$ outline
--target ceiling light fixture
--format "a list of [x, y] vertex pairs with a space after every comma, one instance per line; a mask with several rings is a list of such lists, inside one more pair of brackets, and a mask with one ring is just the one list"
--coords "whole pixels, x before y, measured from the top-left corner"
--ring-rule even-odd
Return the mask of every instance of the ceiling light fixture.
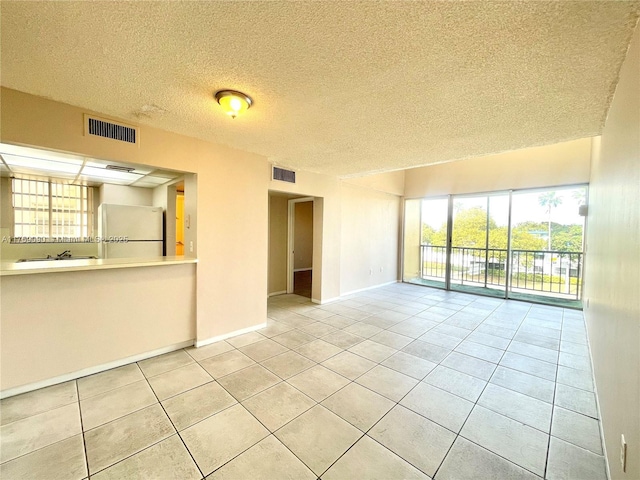
[[242, 92], [231, 90], [222, 90], [215, 93], [214, 97], [218, 103], [225, 111], [225, 113], [235, 119], [237, 116], [250, 108], [253, 102], [251, 98]]

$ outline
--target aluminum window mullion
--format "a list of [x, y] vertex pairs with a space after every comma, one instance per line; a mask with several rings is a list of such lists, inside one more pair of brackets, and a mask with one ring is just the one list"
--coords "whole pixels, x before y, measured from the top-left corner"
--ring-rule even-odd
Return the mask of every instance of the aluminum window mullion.
[[52, 198], [52, 190], [51, 181], [49, 181], [47, 185], [48, 185], [48, 197], [49, 201], [48, 208], [48, 237], [49, 241], [52, 241], [53, 218], [52, 205], [53, 205]]
[[448, 198], [447, 226], [446, 245], [446, 254], [445, 277], [445, 289], [450, 291], [451, 287], [451, 279], [452, 269], [451, 265], [452, 253], [452, 239], [453, 217], [453, 195], [449, 195]]
[[[504, 298], [507, 299], [509, 298], [509, 291], [511, 284], [511, 279], [510, 275], [512, 259], [512, 253], [511, 242], [512, 238], [511, 234], [512, 220], [512, 212], [513, 190], [510, 190], [508, 195], [509, 195], [508, 213], [507, 236], [507, 255], [505, 277], [505, 294]], [[519, 263], [519, 257], [518, 260]]]
[[489, 230], [490, 208], [490, 197], [487, 195], [486, 219], [485, 232], [485, 264], [484, 287], [487, 288], [488, 264], [488, 259], [489, 237]]

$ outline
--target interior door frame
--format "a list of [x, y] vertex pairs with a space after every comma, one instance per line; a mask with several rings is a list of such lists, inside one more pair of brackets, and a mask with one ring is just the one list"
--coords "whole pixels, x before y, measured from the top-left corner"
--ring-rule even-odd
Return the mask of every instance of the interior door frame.
[[287, 249], [287, 293], [293, 293], [294, 287], [294, 265], [295, 231], [295, 203], [312, 202], [316, 201], [314, 197], [301, 197], [301, 198], [288, 199], [288, 226]]

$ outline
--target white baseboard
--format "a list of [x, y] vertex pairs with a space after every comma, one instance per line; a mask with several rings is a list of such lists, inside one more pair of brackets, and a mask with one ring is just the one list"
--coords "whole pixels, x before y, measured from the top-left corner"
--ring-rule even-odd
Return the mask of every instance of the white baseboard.
[[602, 419], [602, 415], [598, 392], [597, 382], [595, 376], [595, 370], [593, 362], [593, 358], [591, 348], [590, 333], [587, 320], [587, 314], [583, 311], [583, 319], [585, 325], [591, 370], [591, 377], [594, 388], [594, 394], [596, 402], [596, 409], [598, 417], [601, 444], [602, 446], [605, 463], [605, 471], [607, 480], [611, 479], [610, 465], [605, 440], [604, 427]]
[[268, 294], [268, 298], [274, 296], [285, 294], [288, 292], [285, 290], [281, 290], [283, 291], [273, 292]]
[[397, 280], [393, 280], [395, 281], [392, 281], [367, 287], [360, 289], [358, 289], [343, 293], [341, 293], [341, 297], [346, 296], [353, 294], [386, 286], [398, 283], [400, 282]]
[[300, 268], [298, 269], [293, 269], [294, 273], [297, 272], [308, 271], [312, 271], [312, 268]]
[[335, 297], [325, 300], [320, 300], [312, 298], [311, 301], [313, 303], [321, 305], [324, 305], [340, 300], [340, 297]]
[[334, 302], [338, 301], [342, 298], [352, 294], [374, 289], [389, 285], [395, 284], [400, 282], [396, 280], [372, 286], [343, 293], [340, 294], [340, 296], [331, 298], [326, 300], [319, 300], [312, 297], [311, 302], [316, 304], [323, 305]]
[[5, 390], [0, 392], [0, 399], [6, 398], [35, 390], [91, 375], [139, 361], [159, 355], [182, 349], [193, 345], [194, 341], [190, 340], [151, 351], [135, 355], [92, 367], [87, 368], [59, 376], [25, 385]]
[[225, 334], [213, 337], [203, 340], [197, 340], [194, 344], [196, 348], [211, 344], [216, 342], [240, 335], [258, 330], [267, 326], [266, 321], [264, 323], [238, 330]]

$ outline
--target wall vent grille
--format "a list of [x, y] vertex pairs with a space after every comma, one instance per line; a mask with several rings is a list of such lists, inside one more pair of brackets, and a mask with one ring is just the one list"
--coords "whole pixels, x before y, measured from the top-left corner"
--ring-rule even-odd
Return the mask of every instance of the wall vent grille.
[[295, 172], [290, 170], [283, 169], [278, 167], [273, 167], [273, 179], [276, 180], [292, 183], [296, 183]]
[[119, 124], [93, 117], [86, 116], [86, 120], [85, 124], [87, 134], [117, 140], [133, 144], [137, 144], [137, 128]]

